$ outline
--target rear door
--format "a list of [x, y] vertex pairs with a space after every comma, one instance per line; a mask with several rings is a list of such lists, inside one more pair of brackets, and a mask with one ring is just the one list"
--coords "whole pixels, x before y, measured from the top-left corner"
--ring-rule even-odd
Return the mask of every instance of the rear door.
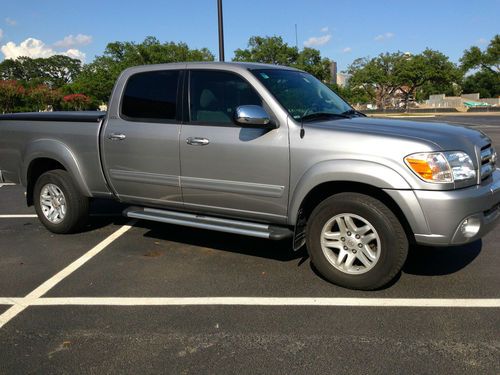
[[115, 194], [127, 202], [168, 206], [182, 206], [182, 200], [179, 179], [180, 173], [179, 150], [179, 136], [181, 124], [180, 98], [182, 90], [183, 70], [177, 70], [158, 70], [137, 72], [130, 75], [125, 84], [122, 97], [118, 104], [118, 110], [109, 117], [102, 139], [102, 144], [104, 167], [107, 178]]
[[232, 72], [219, 70], [194, 69], [189, 72], [189, 81], [186, 85], [189, 91], [188, 120], [182, 127], [180, 141], [181, 165], [181, 183], [184, 203], [186, 208], [211, 214], [255, 219], [270, 222], [285, 222], [287, 211], [289, 168], [288, 130], [285, 123], [276, 129], [254, 128], [246, 128], [236, 125], [233, 120], [235, 109], [241, 105], [264, 105], [262, 99], [247, 80], [238, 74]]

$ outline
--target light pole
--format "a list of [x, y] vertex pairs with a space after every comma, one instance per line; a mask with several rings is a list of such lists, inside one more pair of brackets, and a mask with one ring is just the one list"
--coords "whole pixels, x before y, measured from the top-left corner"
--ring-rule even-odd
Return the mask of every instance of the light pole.
[[219, 61], [223, 61], [225, 60], [224, 55], [224, 43], [223, 22], [223, 15], [222, 4], [222, 0], [217, 0], [218, 16], [218, 26], [219, 46]]

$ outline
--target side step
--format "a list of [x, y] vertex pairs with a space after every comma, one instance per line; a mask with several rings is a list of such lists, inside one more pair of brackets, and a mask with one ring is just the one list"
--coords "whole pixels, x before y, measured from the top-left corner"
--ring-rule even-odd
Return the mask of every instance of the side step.
[[130, 207], [123, 211], [123, 215], [127, 217], [166, 223], [205, 229], [268, 239], [275, 240], [279, 240], [291, 237], [293, 233], [290, 229], [283, 227], [259, 223], [242, 221], [180, 212], [141, 207]]

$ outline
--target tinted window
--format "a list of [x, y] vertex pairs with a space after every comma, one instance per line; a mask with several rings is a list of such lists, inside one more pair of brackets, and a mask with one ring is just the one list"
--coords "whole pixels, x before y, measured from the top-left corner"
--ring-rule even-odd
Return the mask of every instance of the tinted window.
[[296, 120], [300, 120], [304, 115], [318, 113], [323, 113], [340, 114], [352, 110], [352, 107], [336, 94], [332, 90], [310, 74], [299, 71], [279, 69], [261, 69], [252, 71], [256, 78], [260, 80], [281, 104]]
[[136, 74], [130, 77], [127, 83], [122, 103], [122, 113], [126, 116], [132, 118], [139, 119], [176, 120], [176, 106], [179, 71], [153, 71]]
[[251, 85], [238, 75], [226, 72], [208, 71], [203, 71], [195, 70], [191, 72], [190, 81], [190, 115], [191, 121], [205, 123], [232, 123], [233, 116], [237, 107], [241, 105], [262, 105], [262, 101]]

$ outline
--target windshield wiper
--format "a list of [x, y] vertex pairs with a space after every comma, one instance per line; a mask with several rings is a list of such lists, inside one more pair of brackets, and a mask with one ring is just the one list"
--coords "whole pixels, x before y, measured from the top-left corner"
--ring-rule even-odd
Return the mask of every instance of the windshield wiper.
[[352, 118], [348, 115], [344, 114], [345, 113], [340, 114], [325, 112], [315, 112], [317, 113], [312, 113], [302, 116], [301, 120], [302, 122], [314, 120], [328, 119], [335, 118]]
[[367, 116], [363, 113], [359, 111], [352, 109], [351, 109], [341, 113], [344, 115], [354, 115], [364, 117], [366, 117]]

